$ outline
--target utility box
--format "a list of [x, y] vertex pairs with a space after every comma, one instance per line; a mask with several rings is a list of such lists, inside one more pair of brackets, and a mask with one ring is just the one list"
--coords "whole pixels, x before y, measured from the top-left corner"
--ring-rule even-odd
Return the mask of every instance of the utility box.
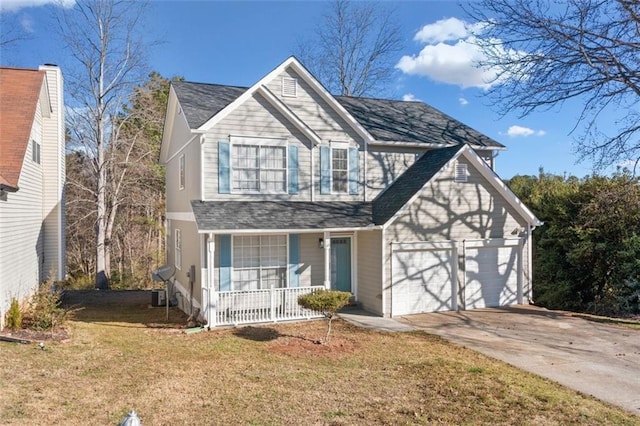
[[166, 291], [163, 289], [153, 289], [152, 292], [152, 297], [151, 306], [154, 307], [158, 307], [165, 306], [166, 304]]

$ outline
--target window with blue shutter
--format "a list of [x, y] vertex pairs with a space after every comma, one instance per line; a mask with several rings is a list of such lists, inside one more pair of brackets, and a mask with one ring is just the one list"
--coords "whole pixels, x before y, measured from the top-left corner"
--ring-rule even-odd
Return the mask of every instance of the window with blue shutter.
[[300, 272], [299, 239], [299, 234], [289, 234], [289, 280], [288, 287], [300, 287]]
[[349, 194], [359, 194], [359, 153], [358, 148], [349, 148]]
[[219, 235], [219, 291], [231, 291], [232, 264], [231, 235]]
[[320, 146], [320, 194], [331, 194], [331, 166], [330, 147], [326, 146]]
[[218, 141], [218, 192], [222, 194], [226, 194], [230, 193], [230, 146], [229, 142], [223, 141]]
[[289, 194], [298, 194], [299, 189], [298, 186], [299, 185], [298, 178], [299, 174], [298, 155], [298, 147], [294, 145], [288, 145], [288, 153], [289, 157], [288, 162], [288, 190]]

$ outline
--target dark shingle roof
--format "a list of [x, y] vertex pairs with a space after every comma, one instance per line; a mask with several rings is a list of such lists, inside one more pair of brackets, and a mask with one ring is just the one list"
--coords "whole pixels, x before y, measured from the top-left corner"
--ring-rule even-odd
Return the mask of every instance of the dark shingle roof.
[[393, 183], [373, 201], [373, 222], [377, 225], [381, 225], [385, 223], [417, 193], [423, 186], [427, 182], [450, 160], [465, 146], [459, 145], [451, 147], [427, 151]]
[[[503, 145], [432, 107], [422, 102], [389, 100], [335, 96], [336, 100], [378, 141], [417, 143], [448, 145], [464, 143], [489, 147], [503, 148]], [[177, 81], [172, 83], [191, 129], [198, 128], [245, 92], [249, 88], [243, 87]]]
[[492, 147], [503, 148], [503, 145], [432, 107], [422, 102], [374, 99], [335, 96], [339, 103], [378, 141], [420, 143], [430, 143], [448, 145], [463, 143]]
[[213, 84], [197, 83], [181, 81], [174, 81], [172, 84], [184, 113], [191, 128], [198, 128], [236, 99], [248, 89], [243, 87], [227, 86]]
[[191, 202], [198, 229], [202, 231], [232, 230], [285, 229], [317, 229], [365, 227], [372, 225], [371, 203], [353, 202], [303, 202], [281, 201], [199, 201], [195, 200]]

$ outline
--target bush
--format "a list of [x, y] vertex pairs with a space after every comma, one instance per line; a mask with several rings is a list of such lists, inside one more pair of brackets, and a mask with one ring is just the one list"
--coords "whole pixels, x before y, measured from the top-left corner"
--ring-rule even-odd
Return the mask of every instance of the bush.
[[22, 328], [22, 313], [19, 302], [16, 298], [12, 298], [11, 302], [10, 307], [6, 315], [6, 327], [12, 330], [17, 330]]
[[61, 294], [60, 290], [56, 289], [53, 280], [47, 280], [30, 299], [27, 311], [24, 316], [25, 328], [29, 328], [35, 330], [53, 330], [59, 327], [66, 321], [72, 318], [73, 311], [65, 309], [61, 306]]
[[321, 312], [327, 320], [327, 332], [323, 343], [328, 343], [331, 330], [331, 322], [337, 311], [346, 305], [347, 305], [352, 294], [348, 292], [321, 289], [312, 293], [299, 296], [298, 302], [302, 307], [316, 311]]

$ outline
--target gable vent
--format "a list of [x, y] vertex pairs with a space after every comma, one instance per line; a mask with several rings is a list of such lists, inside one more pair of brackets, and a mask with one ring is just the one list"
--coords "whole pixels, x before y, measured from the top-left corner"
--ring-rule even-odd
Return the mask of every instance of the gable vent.
[[297, 78], [283, 77], [282, 80], [282, 95], [288, 97], [297, 97]]
[[455, 171], [455, 182], [467, 182], [467, 164], [458, 162], [456, 162]]

